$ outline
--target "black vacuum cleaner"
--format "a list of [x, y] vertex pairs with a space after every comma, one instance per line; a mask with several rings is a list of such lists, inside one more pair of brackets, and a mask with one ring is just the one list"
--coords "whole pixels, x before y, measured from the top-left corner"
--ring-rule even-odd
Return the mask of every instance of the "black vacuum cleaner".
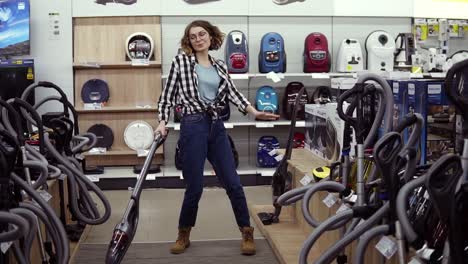
[[144, 181], [145, 181], [155, 153], [158, 148], [162, 145], [166, 138], [159, 134], [157, 134], [150, 148], [149, 153], [146, 158], [141, 172], [131, 195], [129, 203], [121, 220], [116, 226], [113, 233], [106, 256], [106, 264], [116, 264], [121, 263], [128, 249], [129, 248], [136, 233], [139, 219], [139, 201]]

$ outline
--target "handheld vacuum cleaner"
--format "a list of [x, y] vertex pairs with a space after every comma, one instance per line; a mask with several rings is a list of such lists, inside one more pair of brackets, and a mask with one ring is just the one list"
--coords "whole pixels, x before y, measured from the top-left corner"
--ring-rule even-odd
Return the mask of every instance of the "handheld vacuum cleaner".
[[120, 222], [115, 226], [112, 238], [110, 242], [106, 256], [106, 264], [119, 264], [123, 259], [127, 251], [131, 244], [136, 232], [139, 220], [139, 200], [141, 195], [143, 184], [148, 173], [148, 170], [151, 165], [156, 150], [162, 145], [166, 138], [159, 134], [158, 133], [155, 137], [145, 161], [137, 182], [134, 188], [124, 214]]

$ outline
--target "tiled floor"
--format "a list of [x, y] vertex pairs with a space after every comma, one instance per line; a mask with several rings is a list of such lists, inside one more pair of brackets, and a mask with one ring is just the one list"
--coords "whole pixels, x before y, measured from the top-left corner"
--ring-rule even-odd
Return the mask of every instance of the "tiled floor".
[[[180, 189], [145, 189], [142, 194], [140, 202], [140, 213], [138, 229], [133, 242], [150, 242], [173, 241], [177, 235], [177, 228], [179, 212], [183, 197], [184, 190]], [[229, 200], [223, 188], [205, 188], [199, 207], [197, 223], [191, 234], [191, 240], [205, 240], [240, 239], [240, 234], [236, 224]], [[112, 206], [112, 214], [110, 219], [105, 224], [93, 227], [84, 243], [94, 243], [105, 244], [109, 243], [113, 230], [116, 224], [120, 220], [129, 200], [130, 191], [106, 191], [105, 193], [109, 200]], [[271, 186], [244, 187], [248, 204], [271, 204]], [[256, 230], [255, 237], [260, 238], [261, 234]]]

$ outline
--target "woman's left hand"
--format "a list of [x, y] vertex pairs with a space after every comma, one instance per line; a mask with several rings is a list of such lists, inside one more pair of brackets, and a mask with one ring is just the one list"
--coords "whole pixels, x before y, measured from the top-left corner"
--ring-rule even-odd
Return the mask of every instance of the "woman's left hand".
[[279, 119], [280, 116], [275, 114], [261, 111], [255, 111], [255, 113], [254, 114], [256, 119], [261, 120], [265, 120], [270, 121]]

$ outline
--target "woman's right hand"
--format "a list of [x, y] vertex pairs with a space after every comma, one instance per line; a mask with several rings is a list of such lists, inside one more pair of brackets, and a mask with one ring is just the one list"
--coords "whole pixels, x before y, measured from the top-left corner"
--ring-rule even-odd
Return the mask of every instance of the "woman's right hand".
[[168, 131], [167, 132], [166, 123], [165, 121], [160, 121], [159, 124], [154, 132], [155, 132], [155, 134], [159, 133], [164, 137], [166, 136]]

